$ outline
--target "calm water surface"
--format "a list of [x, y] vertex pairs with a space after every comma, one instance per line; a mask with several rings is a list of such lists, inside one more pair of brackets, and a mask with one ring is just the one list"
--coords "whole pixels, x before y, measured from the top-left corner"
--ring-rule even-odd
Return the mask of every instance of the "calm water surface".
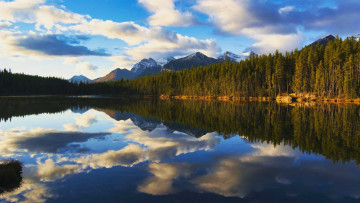
[[[2, 164], [0, 168], [0, 202], [217, 202], [360, 202], [360, 111], [360, 107], [353, 105], [334, 105], [288, 106], [269, 103], [241, 103], [198, 101], [179, 101], [129, 100], [110, 98], [0, 98], [0, 157]], [[10, 160], [19, 161], [22, 165], [22, 173], [19, 180], [13, 170], [4, 166]]]

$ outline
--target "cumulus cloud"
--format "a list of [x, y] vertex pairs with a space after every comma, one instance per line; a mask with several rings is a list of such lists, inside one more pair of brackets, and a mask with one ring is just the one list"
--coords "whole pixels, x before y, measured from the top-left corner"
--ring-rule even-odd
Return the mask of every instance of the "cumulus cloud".
[[[324, 199], [328, 199], [349, 197], [359, 198], [359, 191], [356, 185], [358, 185], [353, 178], [357, 170], [355, 165], [351, 166], [341, 165], [343, 164], [335, 165], [329, 161], [320, 161], [314, 162], [308, 161], [304, 161], [300, 164], [295, 164], [294, 157], [278, 156], [256, 156], [236, 157], [228, 157], [217, 160], [206, 175], [197, 177], [192, 181], [201, 191], [205, 191], [229, 197], [238, 197], [245, 198], [250, 194], [254, 192], [258, 194], [257, 200], [261, 202], [266, 200], [261, 196], [262, 192], [266, 193], [271, 188], [278, 188], [282, 194], [281, 196], [275, 196], [275, 201], [287, 198], [289, 194], [297, 194], [299, 199], [319, 190], [318, 185], [327, 185]], [[336, 168], [330, 172], [328, 169], [329, 167]], [[296, 186], [292, 184], [296, 181]], [[301, 187], [301, 192], [298, 191]]]
[[126, 139], [143, 145], [147, 147], [148, 155], [149, 160], [158, 161], [163, 160], [167, 158], [172, 158], [181, 154], [185, 154], [201, 150], [208, 151], [212, 150], [219, 144], [220, 140], [216, 133], [209, 133], [199, 138], [192, 137], [186, 134], [177, 132], [173, 133], [173, 132], [168, 131], [166, 127], [159, 127], [154, 130], [150, 132], [139, 130], [141, 129], [135, 130], [125, 136]]
[[256, 34], [251, 38], [255, 39], [255, 43], [251, 45], [251, 46], [247, 48], [247, 51], [253, 51], [256, 53], [270, 53], [275, 51], [276, 50], [283, 52], [287, 51], [291, 51], [295, 48], [297, 48], [301, 45], [304, 40], [304, 36], [302, 34], [298, 33], [293, 33], [295, 34], [289, 34], [285, 35], [279, 34]]
[[[71, 65], [75, 65], [75, 70], [80, 73], [83, 74], [87, 74], [85, 75], [91, 74], [97, 71], [99, 68], [98, 66], [94, 65], [89, 62], [73, 57], [72, 58], [68, 58], [64, 59], [64, 64]], [[73, 124], [69, 124], [68, 126], [72, 125], [74, 126]], [[69, 129], [68, 127], [67, 129]], [[75, 129], [74, 127], [73, 129]]]
[[60, 23], [70, 24], [74, 23], [78, 23], [85, 20], [89, 17], [77, 14], [52, 6], [43, 5], [46, 3], [46, 0], [34, 0], [30, 1], [26, 0], [15, 0], [13, 1], [0, 1], [0, 20], [5, 20], [15, 22], [36, 23], [38, 27], [43, 26], [48, 29], [53, 28], [55, 24]]
[[138, 186], [138, 191], [141, 192], [153, 195], [164, 195], [172, 193], [175, 191], [175, 187], [173, 185], [173, 180], [181, 176], [185, 177], [190, 175], [194, 167], [189, 164], [183, 163], [174, 163], [170, 164], [164, 163], [150, 163], [149, 166], [149, 172], [155, 176], [147, 178], [144, 182]]
[[65, 124], [64, 126], [65, 130], [70, 131], [76, 131], [82, 128], [85, 128], [90, 126], [98, 122], [96, 115], [92, 114], [89, 112], [87, 112], [87, 113], [75, 118], [76, 124]]
[[37, 175], [40, 179], [42, 181], [47, 181], [45, 182], [54, 181], [60, 179], [66, 176], [67, 175], [75, 173], [82, 171], [81, 170], [80, 166], [76, 165], [71, 165], [55, 166], [54, 160], [48, 159], [43, 163], [39, 163], [38, 161]]
[[17, 151], [21, 151], [26, 152], [30, 154], [41, 153], [59, 153], [60, 150], [67, 150], [68, 144], [75, 142], [84, 142], [91, 138], [103, 137], [109, 133], [93, 133], [71, 132], [63, 132], [52, 129], [46, 129], [38, 128], [36, 129], [32, 129], [28, 131], [20, 131], [17, 129], [12, 129], [2, 132], [0, 137], [2, 141], [0, 147], [0, 151], [3, 156], [11, 156]]
[[133, 22], [115, 22], [110, 20], [90, 19], [92, 20], [68, 27], [67, 29], [77, 31], [88, 34], [93, 35], [101, 35], [107, 37], [111, 39], [120, 39], [124, 41], [130, 45], [134, 45], [138, 44], [142, 42], [146, 39], [146, 34], [147, 36], [148, 29], [139, 25], [138, 25]]
[[[203, 40], [179, 34], [160, 27], [147, 27], [139, 25], [133, 22], [117, 22], [109, 20], [94, 19], [86, 15], [82, 15], [69, 11], [64, 7], [59, 8], [54, 6], [47, 6], [45, 0], [28, 1], [24, 0], [15, 0], [13, 1], [0, 1], [0, 21], [12, 23], [17, 22], [34, 23], [38, 32], [47, 33], [38, 35], [33, 34], [29, 36], [25, 33], [8, 31], [1, 33], [0, 46], [2, 56], [35, 56], [39, 57], [54, 56], [82, 56], [86, 55], [99, 56], [109, 56], [102, 50], [91, 50], [84, 46], [79, 45], [79, 43], [72, 44], [74, 37], [65, 37], [64, 33], [74, 33], [79, 35], [102, 36], [111, 39], [119, 39], [125, 42], [129, 46], [125, 47], [125, 56], [115, 56], [108, 59], [114, 61], [114, 67], [130, 68], [138, 61], [144, 58], [165, 58], [171, 55], [184, 55], [199, 51], [211, 56], [214, 56], [221, 51], [215, 40], [209, 39]], [[175, 9], [174, 1], [170, 0], [165, 2], [161, 1], [142, 1], [143, 5], [152, 12], [154, 12], [153, 16], [149, 18], [153, 24], [163, 24], [160, 20], [168, 20], [164, 24], [181, 25], [189, 24], [193, 17], [187, 12], [183, 13]], [[86, 62], [77, 63], [77, 71], [85, 73], [97, 69], [97, 67]], [[169, 15], [164, 18], [161, 15]], [[158, 8], [159, 5], [163, 6]]]
[[129, 144], [129, 145], [122, 149], [118, 151], [115, 151], [111, 150], [102, 154], [95, 154], [77, 159], [74, 160], [78, 163], [79, 163], [83, 164], [83, 168], [87, 166], [93, 169], [102, 168], [111, 168], [114, 166], [132, 166], [138, 163], [143, 161], [144, 159], [145, 152], [140, 146], [132, 144]]
[[46, 186], [38, 181], [29, 178], [25, 178], [22, 183], [20, 188], [14, 191], [8, 193], [2, 194], [1, 198], [7, 201], [8, 202], [17, 202], [21, 203], [34, 202], [40, 203], [44, 202], [49, 198], [51, 198], [55, 196]]
[[153, 13], [153, 15], [148, 18], [149, 24], [152, 26], [188, 26], [194, 23], [194, 19], [191, 13], [189, 12], [185, 12], [183, 13], [175, 8], [175, 4], [174, 1], [176, 0], [139, 0], [138, 2], [144, 6], [149, 12]]
[[80, 42], [89, 39], [85, 36], [76, 36], [54, 35], [30, 35], [23, 38], [19, 38], [16, 45], [25, 49], [40, 52], [46, 55], [55, 56], [86, 56], [90, 55], [95, 56], [106, 56], [110, 55], [101, 50], [97, 51], [95, 50], [91, 50], [84, 46], [78, 45]]
[[113, 63], [112, 67], [114, 68], [123, 67], [121, 68], [131, 69], [134, 65], [134, 64], [138, 63], [138, 61], [129, 56], [112, 56], [108, 58], [112, 61], [113, 61]]

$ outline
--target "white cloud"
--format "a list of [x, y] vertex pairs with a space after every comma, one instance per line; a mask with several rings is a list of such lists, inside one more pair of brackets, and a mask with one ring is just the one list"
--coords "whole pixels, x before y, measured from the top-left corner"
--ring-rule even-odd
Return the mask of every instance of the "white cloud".
[[279, 11], [273, 11], [271, 7], [264, 11], [264, 16], [261, 16], [260, 8], [255, 7], [250, 0], [227, 0], [221, 1], [221, 6], [219, 6], [219, 1], [215, 0], [198, 0], [197, 4], [193, 7], [198, 11], [206, 14], [209, 16], [209, 20], [215, 24], [220, 31], [228, 34], [235, 35], [246, 36], [255, 40], [255, 42], [251, 48], [258, 53], [268, 53], [276, 50], [285, 51], [289, 51], [300, 46], [302, 44], [303, 40], [302, 34], [292, 30], [294, 25], [286, 25], [276, 22], [277, 17], [276, 14], [290, 12], [293, 8], [290, 6], [281, 8]]
[[140, 146], [132, 144], [129, 144], [129, 145], [122, 149], [118, 151], [115, 151], [111, 150], [102, 154], [95, 154], [77, 159], [74, 160], [78, 163], [79, 163], [83, 164], [83, 168], [88, 166], [93, 169], [102, 168], [111, 168], [114, 166], [132, 166], [143, 161], [144, 159], [145, 152], [144, 151]]
[[280, 34], [256, 34], [252, 35], [252, 37], [256, 42], [249, 48], [252, 50], [256, 52], [257, 53], [270, 53], [275, 51], [276, 50], [283, 52], [287, 51], [291, 51], [295, 48], [297, 48], [301, 45], [304, 40], [304, 36], [299, 33], [295, 33], [297, 34], [288, 34], [284, 35]]
[[14, 22], [36, 23], [38, 27], [43, 26], [48, 29], [51, 29], [57, 23], [63, 23], [67, 24], [78, 23], [85, 20], [89, 16], [85, 16], [67, 11], [51, 6], [44, 5], [46, 2], [46, 0], [16, 0], [12, 1], [0, 1], [0, 20], [4, 20]]
[[220, 2], [216, 0], [198, 0], [196, 5], [193, 7], [198, 11], [206, 14], [209, 16], [209, 20], [217, 26], [224, 32], [232, 34], [242, 34], [242, 30], [253, 24], [257, 21], [256, 17], [248, 9], [249, 0], [224, 0]]
[[[178, 133], [172, 133], [168, 131], [166, 127], [160, 127], [160, 126], [151, 132], [143, 131], [140, 129], [132, 130], [130, 134], [125, 135], [125, 138], [130, 141], [138, 143], [147, 147], [148, 155], [148, 159], [154, 161], [160, 161], [166, 158], [171, 158], [177, 156], [181, 154], [185, 154], [201, 150], [210, 151], [214, 149], [219, 144], [220, 140], [216, 133], [209, 133], [199, 138], [192, 137], [186, 134], [177, 132]], [[171, 133], [171, 136], [168, 134]]]
[[113, 61], [113, 65], [112, 68], [117, 68], [121, 67], [122, 68], [131, 69], [138, 61], [131, 58], [133, 57], [125, 56], [112, 56], [108, 58], [112, 61]]
[[150, 163], [149, 166], [149, 170], [154, 176], [147, 179], [140, 185], [138, 187], [138, 191], [141, 192], [154, 195], [163, 195], [168, 194], [174, 192], [175, 189], [173, 185], [173, 180], [181, 176], [189, 176], [191, 173], [191, 165], [183, 163], [174, 163], [170, 164], [166, 163]]
[[45, 135], [48, 133], [52, 133], [57, 131], [53, 129], [44, 129], [40, 128], [32, 129], [26, 132], [24, 130], [26, 129], [22, 129], [14, 128], [15, 129], [11, 129], [4, 131], [0, 131], [0, 137], [1, 141], [0, 148], [0, 153], [4, 156], [10, 157], [14, 155], [17, 151], [26, 151], [26, 149], [23, 149], [17, 144], [23, 140], [30, 139], [36, 137], [40, 137]]
[[109, 20], [92, 19], [92, 20], [68, 27], [66, 29], [77, 31], [81, 33], [93, 35], [101, 35], [111, 39], [120, 39], [124, 41], [130, 45], [136, 45], [144, 41], [147, 35], [148, 29], [139, 25], [138, 25], [133, 22], [116, 22]]
[[178, 10], [175, 8], [175, 4], [174, 1], [176, 0], [139, 0], [139, 4], [140, 3], [150, 12], [154, 14], [148, 18], [149, 24], [152, 26], [188, 26], [194, 23], [194, 19], [191, 13], [190, 12], [186, 12], [182, 13]]
[[86, 18], [89, 18], [89, 16], [85, 16], [78, 14], [62, 10], [57, 8], [53, 6], [48, 6], [44, 5], [39, 7], [39, 10], [35, 13], [36, 17], [36, 22], [38, 25], [42, 25], [46, 28], [49, 29], [53, 28], [56, 23], [72, 24], [76, 24], [80, 22], [85, 21]]
[[1, 198], [9, 202], [17, 202], [21, 203], [34, 202], [40, 203], [44, 202], [49, 198], [55, 197], [54, 196], [54, 195], [45, 185], [40, 183], [40, 181], [36, 181], [34, 180], [25, 178], [22, 182], [21, 187], [11, 192], [8, 192], [4, 194], [2, 194]]
[[[90, 62], [85, 61], [72, 57], [73, 58], [68, 58], [64, 59], [64, 64], [71, 65], [75, 65], [75, 71], [79, 72], [78, 73], [86, 75], [93, 74], [99, 69], [99, 67], [90, 63]], [[67, 126], [70, 127], [70, 125]]]
[[48, 159], [43, 163], [38, 162], [37, 175], [40, 179], [42, 181], [47, 181], [45, 182], [54, 181], [60, 179], [66, 176], [66, 175], [73, 174], [79, 172], [81, 172], [81, 170], [80, 166], [76, 165], [71, 165], [55, 166], [55, 164], [53, 160], [52, 159]]

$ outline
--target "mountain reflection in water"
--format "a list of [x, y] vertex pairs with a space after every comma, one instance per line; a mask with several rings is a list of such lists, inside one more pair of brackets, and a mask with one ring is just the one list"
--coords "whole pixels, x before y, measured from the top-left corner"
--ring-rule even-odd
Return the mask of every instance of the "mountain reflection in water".
[[360, 150], [359, 107], [351, 104], [342, 105], [322, 104], [303, 106], [287, 106], [274, 103], [254, 103], [203, 101], [141, 100], [129, 100], [117, 98], [72, 98], [54, 97], [12, 98], [0, 98], [0, 160], [19, 160], [22, 164], [24, 173], [17, 189], [4, 192], [0, 199], [7, 202], [74, 202], [83, 201], [130, 202], [153, 201], [196, 202], [200, 201], [213, 202], [223, 201], [232, 202], [358, 202], [360, 195]]

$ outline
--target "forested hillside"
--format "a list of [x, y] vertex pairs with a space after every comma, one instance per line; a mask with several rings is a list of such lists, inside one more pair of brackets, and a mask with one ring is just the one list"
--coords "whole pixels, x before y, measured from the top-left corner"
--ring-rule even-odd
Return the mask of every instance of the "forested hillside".
[[342, 97], [353, 98], [359, 96], [360, 80], [360, 43], [352, 38], [344, 40], [337, 38], [328, 43], [326, 47], [320, 44], [305, 47], [301, 51], [297, 50], [292, 52], [283, 54], [279, 52], [273, 54], [258, 56], [253, 56], [239, 63], [235, 62], [227, 62], [176, 72], [169, 72], [155, 76], [151, 76], [132, 80], [128, 83], [130, 88], [140, 93], [159, 95], [163, 94], [170, 95], [209, 96], [265, 96], [274, 97], [282, 93], [315, 93], [323, 97]]

